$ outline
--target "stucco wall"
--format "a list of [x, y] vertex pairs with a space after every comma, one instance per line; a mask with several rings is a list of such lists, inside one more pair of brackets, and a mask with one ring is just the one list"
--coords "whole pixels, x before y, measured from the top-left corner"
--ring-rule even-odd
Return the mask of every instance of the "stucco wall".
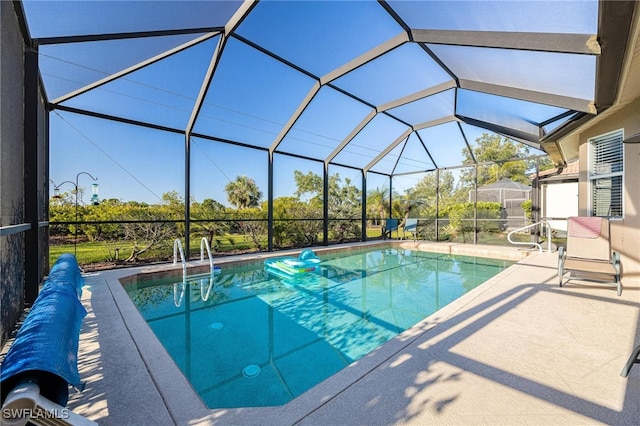
[[[23, 148], [24, 132], [23, 134], [24, 65], [23, 42], [12, 2], [0, 1], [0, 155], [0, 227], [24, 223]], [[0, 237], [0, 301], [2, 305], [1, 314], [0, 335], [3, 344], [13, 327], [24, 306], [24, 235], [19, 233]]]
[[[612, 248], [620, 253], [623, 271], [623, 284], [626, 279], [640, 280], [640, 144], [624, 144], [624, 175], [623, 179], [624, 191], [624, 216], [622, 220], [612, 220], [611, 227]], [[624, 138], [640, 133], [640, 98], [615, 112], [592, 127], [580, 134], [580, 140], [579, 209], [580, 215], [587, 215], [589, 201], [587, 178], [588, 152], [587, 143], [589, 138], [620, 129], [624, 129]]]

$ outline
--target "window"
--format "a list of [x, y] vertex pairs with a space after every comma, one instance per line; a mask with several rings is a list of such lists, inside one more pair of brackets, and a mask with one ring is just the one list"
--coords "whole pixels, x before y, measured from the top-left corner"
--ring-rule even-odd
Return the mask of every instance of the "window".
[[623, 205], [622, 201], [623, 195], [623, 130], [618, 130], [589, 140], [589, 159], [588, 178], [591, 196], [590, 205], [590, 212], [592, 216], [622, 218], [623, 214]]

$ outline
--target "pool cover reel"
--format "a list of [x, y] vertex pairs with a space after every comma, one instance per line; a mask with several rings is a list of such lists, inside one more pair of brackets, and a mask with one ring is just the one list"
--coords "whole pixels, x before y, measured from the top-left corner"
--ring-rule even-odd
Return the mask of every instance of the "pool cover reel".
[[81, 391], [84, 386], [80, 380], [77, 364], [77, 357], [81, 324], [87, 312], [79, 300], [84, 282], [75, 257], [70, 254], [63, 254], [57, 260], [5, 358], [0, 375], [0, 386], [2, 390], [2, 401], [17, 384], [24, 381], [30, 381], [38, 384], [42, 396], [62, 406], [67, 404], [70, 384]]

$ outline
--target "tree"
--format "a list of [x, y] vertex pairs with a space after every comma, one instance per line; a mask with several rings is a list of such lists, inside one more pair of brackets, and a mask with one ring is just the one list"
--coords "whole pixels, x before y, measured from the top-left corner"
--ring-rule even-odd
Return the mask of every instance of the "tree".
[[[556, 167], [552, 161], [548, 156], [542, 156], [544, 157], [539, 157], [537, 160], [537, 166], [539, 170], [539, 171], [543, 171], [552, 169]], [[534, 170], [535, 170], [536, 164], [536, 160], [532, 160], [529, 169]]]
[[240, 210], [253, 207], [259, 207], [261, 198], [262, 198], [263, 194], [259, 189], [255, 181], [243, 175], [241, 176], [237, 176], [234, 181], [227, 183], [225, 190], [227, 194], [228, 201], [234, 206]]
[[462, 241], [466, 243], [468, 235], [472, 241], [471, 235], [475, 232], [474, 209], [476, 210], [478, 220], [479, 231], [484, 232], [499, 232], [500, 223], [495, 221], [501, 217], [501, 204], [498, 202], [478, 202], [476, 206], [471, 202], [460, 203], [447, 207], [443, 212], [449, 219], [449, 231], [455, 236], [462, 236]]
[[248, 219], [239, 221], [237, 224], [241, 232], [246, 236], [248, 235], [255, 247], [259, 250], [262, 248], [262, 244], [267, 231], [266, 214], [266, 210], [259, 207], [250, 207], [243, 210], [242, 215]]
[[263, 195], [254, 180], [243, 175], [238, 177], [233, 181], [228, 183], [225, 187], [227, 194], [228, 201], [240, 211], [245, 210], [244, 216], [248, 216], [248, 220], [242, 220], [237, 223], [237, 226], [244, 235], [249, 235], [255, 246], [260, 249], [262, 245], [262, 237], [266, 232], [266, 225], [262, 217], [264, 214], [260, 208], [260, 201]]
[[139, 211], [129, 211], [130, 216], [127, 220], [137, 220], [142, 222], [126, 223], [123, 224], [124, 238], [133, 242], [131, 254], [123, 261], [128, 262], [138, 262], [141, 255], [149, 251], [155, 246], [176, 236], [176, 228], [175, 224], [160, 222], [155, 222], [157, 218], [152, 211], [135, 209]]
[[[529, 156], [529, 150], [527, 146], [516, 142], [508, 138], [497, 135], [490, 135], [484, 132], [480, 137], [476, 139], [477, 145], [473, 150], [473, 159], [467, 148], [463, 150], [463, 164], [472, 164], [474, 158], [477, 163], [494, 163], [488, 166], [478, 167], [478, 185], [484, 185], [496, 182], [502, 179], [507, 179], [526, 184], [530, 183], [527, 175], [528, 163], [524, 160], [516, 160], [519, 158]], [[461, 183], [467, 188], [472, 187], [474, 182], [474, 176], [475, 172], [472, 168], [462, 171], [460, 179]]]
[[[321, 207], [307, 202], [302, 201], [297, 197], [280, 197], [274, 200], [273, 212], [274, 216], [274, 245], [280, 248], [290, 246], [308, 246], [317, 244], [319, 236], [322, 231], [322, 220], [317, 218], [322, 217], [322, 211]], [[301, 219], [299, 220], [288, 220], [290, 219]]]
[[389, 190], [383, 187], [384, 188], [376, 188], [370, 191], [367, 197], [367, 214], [372, 218], [374, 222], [373, 224], [377, 224], [389, 216], [389, 202], [388, 198]]
[[[361, 213], [360, 209], [361, 203], [362, 192], [352, 183], [350, 179], [346, 178], [343, 185], [341, 179], [338, 173], [329, 176], [328, 181], [328, 205], [330, 224], [330, 229], [339, 241], [342, 241], [352, 237], [360, 237], [360, 231], [359, 224], [353, 219], [360, 218]], [[309, 194], [309, 203], [313, 206], [321, 207], [324, 200], [324, 189], [323, 178], [312, 172], [305, 174], [297, 170], [294, 173], [294, 179], [297, 185], [296, 196], [300, 197]]]
[[300, 198], [308, 194], [310, 203], [320, 206], [322, 206], [323, 198], [323, 178], [312, 172], [305, 174], [298, 170], [294, 170], [294, 179], [297, 188], [295, 194], [299, 198]]
[[226, 207], [222, 204], [212, 199], [206, 198], [201, 203], [193, 202], [191, 206], [191, 217], [196, 220], [193, 225], [193, 231], [208, 238], [211, 248], [215, 250], [214, 237], [222, 235], [229, 229], [229, 222], [216, 220], [226, 216]]
[[161, 210], [168, 219], [183, 219], [185, 210], [184, 200], [180, 194], [176, 191], [168, 191], [170, 192], [163, 193], [161, 197], [161, 203], [160, 203], [163, 208]]

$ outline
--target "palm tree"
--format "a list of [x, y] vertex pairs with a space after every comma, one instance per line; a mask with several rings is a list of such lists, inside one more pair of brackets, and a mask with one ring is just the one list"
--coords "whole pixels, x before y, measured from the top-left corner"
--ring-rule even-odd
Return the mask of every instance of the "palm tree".
[[244, 176], [237, 176], [235, 180], [230, 182], [224, 187], [227, 194], [228, 201], [234, 206], [240, 210], [252, 207], [259, 207], [260, 200], [263, 195], [254, 180], [243, 175]]
[[368, 213], [372, 219], [374, 225], [388, 217], [388, 189], [382, 188], [377, 188], [369, 192], [367, 199], [367, 207]]

